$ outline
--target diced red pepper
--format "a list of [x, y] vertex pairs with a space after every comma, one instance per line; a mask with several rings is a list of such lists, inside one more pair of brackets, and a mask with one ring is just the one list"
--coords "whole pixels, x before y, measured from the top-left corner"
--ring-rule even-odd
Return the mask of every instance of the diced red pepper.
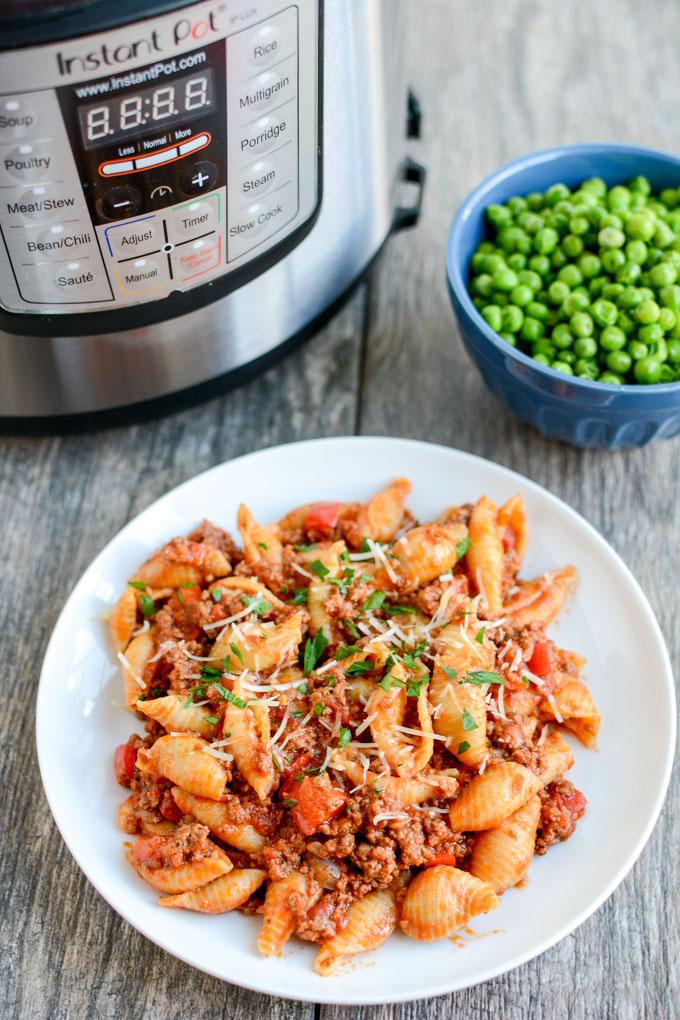
[[114, 767], [117, 782], [123, 786], [129, 786], [136, 763], [137, 751], [132, 745], [126, 743], [117, 746], [114, 753]]
[[197, 585], [192, 585], [179, 588], [172, 596], [168, 603], [172, 609], [173, 615], [186, 611], [187, 607], [200, 601], [201, 599], [201, 588]]
[[306, 526], [308, 533], [319, 534], [323, 536], [330, 536], [338, 526], [341, 503], [319, 503], [311, 505], [307, 513]]
[[575, 789], [568, 797], [560, 796], [560, 800], [563, 807], [569, 814], [573, 818], [580, 818], [585, 811], [587, 804], [586, 796], [580, 791]]
[[331, 785], [322, 785], [314, 781], [313, 777], [305, 776], [299, 784], [294, 781], [294, 788], [291, 792], [291, 798], [296, 800], [296, 805], [292, 808], [291, 813], [294, 821], [301, 833], [305, 836], [309, 836], [318, 831], [323, 824], [335, 817], [345, 808], [349, 796], [342, 790]]
[[164, 797], [160, 807], [160, 812], [166, 820], [174, 823], [179, 822], [182, 817], [182, 812], [174, 800], [171, 794], [167, 793]]
[[441, 854], [443, 855], [437, 855], [424, 863], [423, 867], [432, 867], [442, 865], [454, 867], [458, 866], [457, 858], [453, 855]]
[[513, 528], [509, 525], [507, 525], [504, 530], [502, 541], [505, 551], [507, 551], [514, 548], [516, 544], [516, 536]]
[[545, 677], [549, 675], [553, 669], [553, 650], [550, 641], [537, 641], [528, 664], [530, 669], [536, 676]]
[[164, 841], [162, 836], [149, 836], [141, 835], [136, 838], [133, 851], [133, 857], [136, 862], [140, 864], [151, 864], [158, 861], [159, 857], [159, 853]]

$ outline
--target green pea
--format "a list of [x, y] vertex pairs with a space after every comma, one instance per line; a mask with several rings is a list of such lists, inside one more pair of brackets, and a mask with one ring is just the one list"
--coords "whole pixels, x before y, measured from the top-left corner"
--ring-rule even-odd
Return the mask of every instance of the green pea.
[[627, 337], [635, 333], [637, 329], [637, 324], [630, 315], [624, 311], [620, 311], [617, 318], [617, 326]]
[[542, 278], [539, 273], [531, 269], [524, 269], [518, 273], [518, 277], [519, 283], [527, 286], [535, 293], [539, 291], [542, 286]]
[[641, 266], [634, 262], [628, 261], [618, 270], [616, 275], [617, 281], [624, 285], [631, 285], [641, 278]]
[[654, 234], [654, 242], [656, 246], [663, 249], [672, 244], [676, 239], [675, 233], [671, 227], [662, 221], [657, 222]]
[[628, 261], [637, 265], [642, 266], [645, 262], [648, 254], [647, 245], [641, 240], [629, 240], [625, 247], [625, 253]]
[[555, 184], [548, 188], [545, 194], [545, 203], [549, 206], [554, 207], [557, 203], [566, 199], [570, 196], [571, 193], [569, 188], [565, 184], [560, 182]]
[[612, 326], [616, 321], [618, 315], [617, 306], [610, 301], [603, 298], [594, 302], [591, 306], [590, 313], [595, 322], [601, 327]]
[[598, 238], [598, 242], [603, 249], [617, 249], [622, 247], [625, 242], [625, 236], [622, 230], [614, 226], [605, 226], [599, 231]]
[[493, 275], [497, 271], [506, 268], [505, 260], [499, 253], [492, 253], [484, 256], [483, 268], [483, 272]]
[[492, 280], [494, 289], [506, 292], [510, 292], [518, 285], [518, 276], [514, 271], [505, 266], [501, 266], [492, 273]]
[[551, 268], [551, 264], [546, 255], [536, 254], [529, 257], [529, 268], [543, 278], [550, 273]]
[[566, 316], [570, 318], [577, 312], [584, 311], [589, 307], [590, 303], [589, 297], [579, 292], [571, 292], [563, 303], [562, 308]]
[[664, 253], [661, 248], [657, 247], [648, 247], [647, 266], [650, 270], [655, 265], [662, 260]]
[[655, 229], [655, 223], [654, 218], [647, 213], [641, 211], [631, 213], [626, 222], [625, 227], [626, 232], [631, 239], [640, 240], [645, 242], [651, 240], [654, 235]]
[[624, 379], [617, 374], [610, 371], [606, 371], [601, 373], [597, 381], [612, 385], [619, 385], [624, 383]]
[[643, 297], [640, 293], [638, 289], [633, 286], [627, 286], [621, 293], [618, 299], [619, 306], [626, 309], [631, 309], [638, 305], [643, 301]]
[[556, 230], [551, 227], [544, 227], [536, 233], [534, 240], [534, 248], [538, 254], [547, 255], [554, 251], [559, 241], [559, 236]]
[[561, 305], [565, 299], [569, 296], [570, 292], [569, 285], [563, 281], [558, 279], [552, 282], [548, 289], [548, 300], [555, 305]]
[[585, 312], [577, 312], [570, 318], [570, 327], [575, 336], [580, 337], [586, 337], [592, 335], [594, 328], [593, 320], [589, 314]]
[[648, 179], [644, 175], [639, 175], [629, 182], [628, 186], [631, 191], [640, 193], [647, 196], [651, 193], [651, 185]]
[[637, 334], [639, 339], [644, 343], [649, 345], [657, 342], [663, 339], [663, 330], [661, 326], [658, 322], [653, 322], [640, 327]]
[[492, 302], [496, 304], [501, 307], [504, 307], [509, 304], [509, 297], [506, 293], [499, 291], [492, 291]]
[[613, 274], [619, 271], [626, 263], [626, 258], [624, 253], [619, 249], [609, 249], [602, 252], [601, 259], [603, 268], [609, 273]]
[[539, 353], [531, 355], [533, 360], [548, 367], [550, 366], [550, 358], [544, 354]]
[[472, 255], [470, 262], [470, 266], [473, 273], [479, 273], [483, 271], [483, 264], [486, 257], [484, 253], [479, 250]]
[[521, 309], [515, 304], [509, 304], [502, 311], [502, 328], [504, 332], [514, 334], [520, 331], [524, 318], [524, 314]]
[[562, 250], [558, 248], [551, 254], [551, 266], [553, 270], [558, 271], [568, 263], [568, 259]]
[[625, 289], [624, 285], [618, 282], [612, 283], [608, 282], [603, 286], [602, 293], [602, 298], [607, 301], [616, 302]]
[[571, 365], [563, 360], [554, 360], [551, 366], [554, 370], [562, 373], [568, 375], [573, 375], [573, 371]]
[[670, 262], [662, 260], [650, 270], [649, 275], [652, 286], [656, 288], [661, 288], [665, 286], [675, 284], [678, 277], [678, 271]]
[[559, 323], [553, 330], [550, 338], [555, 347], [560, 351], [568, 349], [574, 344], [574, 337], [568, 326], [564, 323]]
[[574, 342], [573, 347], [574, 351], [578, 358], [583, 359], [590, 359], [594, 358], [598, 350], [598, 345], [596, 340], [591, 336], [586, 337], [580, 337]]
[[541, 302], [533, 301], [526, 307], [526, 312], [529, 316], [539, 320], [542, 322], [546, 322], [549, 314], [549, 310], [548, 306]]
[[520, 252], [514, 252], [507, 257], [507, 265], [514, 271], [518, 273], [526, 268], [527, 260], [526, 256]]
[[506, 205], [513, 215], [517, 217], [521, 213], [527, 208], [527, 204], [526, 199], [520, 196], [513, 196], [507, 201]]
[[499, 335], [501, 339], [502, 339], [512, 347], [516, 347], [517, 345], [516, 337], [512, 333], [504, 332], [500, 332]]
[[590, 227], [590, 223], [587, 217], [582, 215], [573, 215], [569, 222], [569, 229], [572, 235], [581, 236], [588, 233]]
[[501, 329], [502, 313], [502, 309], [497, 305], [488, 305], [483, 308], [481, 313], [483, 317], [492, 330], [499, 333]]
[[570, 233], [571, 234], [566, 234], [561, 243], [561, 249], [568, 258], [576, 258], [582, 254], [584, 250], [584, 243], [581, 237]]
[[512, 214], [509, 208], [503, 205], [497, 204], [492, 204], [487, 208], [486, 213], [488, 220], [497, 228], [501, 228], [509, 224], [512, 220]]
[[680, 364], [680, 339], [671, 339], [667, 345], [668, 361], [675, 365]]
[[503, 251], [508, 253], [517, 252], [528, 255], [531, 250], [531, 240], [528, 234], [518, 226], [510, 225], [502, 229], [498, 235], [498, 242]]
[[588, 281], [588, 289], [591, 297], [596, 297], [601, 294], [608, 281], [608, 277], [604, 276], [596, 276]]
[[637, 212], [646, 209], [647, 200], [644, 195], [637, 193], [633, 193], [631, 199], [630, 208], [631, 212]]
[[526, 210], [517, 218], [518, 225], [522, 227], [528, 234], [532, 235], [536, 233], [545, 226], [545, 222], [544, 218], [536, 213]]
[[642, 324], [649, 324], [658, 321], [660, 310], [659, 305], [653, 300], [649, 299], [645, 300], [635, 308], [634, 315], [638, 322]]
[[632, 358], [625, 350], [618, 350], [608, 354], [606, 358], [606, 366], [613, 372], [625, 375], [631, 367], [632, 363]]
[[668, 308], [662, 307], [660, 310], [658, 323], [664, 332], [670, 332], [675, 327], [678, 320], [678, 317], [675, 312]]
[[588, 252], [584, 252], [580, 257], [577, 264], [581, 273], [584, 278], [592, 278], [597, 276], [600, 272], [602, 267], [601, 261], [596, 254]]
[[650, 355], [636, 361], [634, 368], [634, 374], [637, 382], [643, 384], [652, 384], [658, 382], [661, 375], [661, 362], [656, 358]]
[[493, 282], [490, 275], [483, 273], [472, 279], [471, 286], [473, 293], [481, 297], [489, 297], [493, 288]]
[[603, 349], [610, 352], [623, 348], [626, 344], [626, 337], [623, 331], [616, 326], [607, 326], [602, 332], [600, 336], [600, 344]]
[[523, 284], [518, 284], [512, 291], [510, 296], [513, 304], [523, 308], [528, 305], [533, 301], [534, 293], [531, 288]]
[[592, 381], [596, 380], [599, 374], [599, 367], [596, 361], [590, 359], [580, 358], [575, 363], [574, 367], [576, 375], [581, 378], [587, 379]]
[[672, 209], [676, 207], [680, 201], [680, 194], [678, 189], [672, 188], [666, 188], [661, 190], [659, 197], [660, 201], [670, 209]]
[[592, 192], [595, 196], [601, 197], [605, 195], [607, 190], [606, 184], [602, 178], [596, 177], [587, 179], [581, 186], [581, 189], [587, 191]]
[[525, 316], [521, 329], [521, 335], [523, 339], [529, 342], [535, 341], [544, 336], [545, 330], [544, 322], [530, 316]]
[[583, 276], [577, 265], [566, 265], [558, 271], [558, 279], [566, 284], [572, 289], [582, 283], [583, 279]]
[[638, 287], [638, 291], [641, 297], [642, 302], [655, 299], [655, 294], [653, 290], [646, 286]]
[[675, 248], [664, 251], [661, 261], [665, 263], [668, 262], [675, 268], [680, 276], [680, 241], [675, 243], [678, 245], [677, 250]]
[[527, 205], [532, 211], [537, 211], [543, 208], [544, 204], [544, 198], [541, 192], [532, 192], [526, 196]]
[[634, 361], [640, 360], [646, 357], [649, 352], [648, 346], [640, 341], [633, 340], [628, 343], [627, 348], [628, 352]]

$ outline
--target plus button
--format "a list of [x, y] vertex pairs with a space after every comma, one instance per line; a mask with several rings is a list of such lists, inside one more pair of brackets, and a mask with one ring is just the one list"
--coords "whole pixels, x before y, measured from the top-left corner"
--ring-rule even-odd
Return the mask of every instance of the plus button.
[[205, 174], [200, 170], [196, 175], [192, 177], [191, 182], [196, 188], [202, 189], [205, 182], [209, 182], [209, 175]]
[[181, 190], [188, 195], [203, 194], [211, 190], [216, 186], [219, 176], [219, 169], [212, 161], [202, 160], [185, 169], [181, 179]]

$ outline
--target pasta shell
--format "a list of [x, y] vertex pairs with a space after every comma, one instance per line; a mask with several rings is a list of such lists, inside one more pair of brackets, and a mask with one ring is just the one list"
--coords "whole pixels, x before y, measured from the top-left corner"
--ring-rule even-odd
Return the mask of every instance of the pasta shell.
[[[308, 588], [307, 605], [310, 615], [310, 628], [313, 634], [321, 629], [330, 642], [332, 635], [332, 624], [326, 608], [326, 602], [333, 588], [331, 583], [315, 576], [314, 580], [310, 582]], [[345, 542], [336, 542], [317, 554], [319, 561], [331, 572], [331, 576], [336, 576], [339, 568], [339, 557], [345, 548]]]
[[[224, 732], [231, 734], [230, 749], [237, 767], [261, 800], [265, 799], [272, 789], [275, 778], [271, 744], [270, 721], [268, 706], [260, 704], [256, 699], [250, 701], [245, 709], [228, 701], [224, 717]], [[248, 695], [241, 687], [240, 679], [235, 679], [233, 686], [233, 694], [244, 701], [248, 700]]]
[[210, 914], [221, 914], [239, 907], [246, 902], [266, 878], [266, 872], [258, 869], [239, 869], [222, 876], [195, 890], [172, 896], [161, 897], [158, 902], [161, 906], [187, 909]]
[[[235, 631], [231, 626], [219, 636], [210, 654], [215, 659], [230, 657], [231, 671], [237, 673], [247, 670], [260, 673], [290, 664], [297, 659], [298, 648], [302, 639], [305, 617], [303, 612], [298, 612], [285, 619], [281, 624], [266, 627], [260, 626], [244, 635], [240, 629]], [[234, 654], [232, 645], [239, 649], [240, 655]]]
[[156, 589], [170, 588], [175, 589], [185, 585], [196, 585], [202, 580], [209, 581], [229, 574], [232, 566], [225, 554], [220, 550], [206, 543], [200, 543], [184, 538], [177, 538], [168, 543], [159, 551], [151, 556], [136, 573], [135, 579], [143, 582], [150, 587]]
[[344, 957], [377, 948], [390, 936], [396, 927], [397, 915], [395, 896], [389, 889], [374, 892], [351, 904], [346, 915], [344, 928], [336, 935], [327, 941], [322, 943], [314, 964], [315, 971], [322, 976], [327, 976], [334, 972]]
[[[576, 735], [583, 745], [590, 748], [595, 744], [600, 725], [601, 719], [588, 688], [580, 681], [569, 677], [555, 690], [553, 695], [554, 703], [567, 729], [571, 730]], [[552, 703], [545, 697], [539, 706], [541, 713], [551, 719], [555, 719], [555, 711]]]
[[409, 886], [401, 908], [400, 925], [405, 934], [417, 940], [430, 941], [450, 936], [473, 918], [496, 908], [499, 904], [499, 899], [489, 885], [468, 873], [447, 865], [438, 865], [425, 870], [416, 876]]
[[132, 835], [140, 833], [147, 835], [168, 835], [176, 828], [175, 823], [168, 821], [157, 822], [151, 813], [139, 809], [135, 803], [135, 798], [132, 794], [120, 806], [118, 810], [118, 819], [119, 827], [125, 832]]
[[118, 655], [124, 655], [123, 670], [123, 680], [125, 701], [128, 709], [134, 712], [140, 694], [148, 691], [148, 685], [144, 678], [145, 669], [154, 653], [155, 641], [151, 631], [147, 631], [132, 639], [125, 652]]
[[226, 785], [226, 773], [218, 760], [203, 752], [209, 745], [207, 741], [198, 736], [178, 736], [166, 735], [156, 740], [150, 749], [140, 749], [137, 758], [137, 767], [156, 775], [163, 776], [188, 792], [214, 800], [219, 800], [223, 793]]
[[277, 524], [266, 526], [259, 525], [249, 508], [244, 504], [240, 504], [237, 514], [237, 525], [243, 541], [245, 560], [250, 566], [262, 561], [272, 564], [281, 563], [283, 547], [280, 538], [280, 530]]
[[483, 774], [475, 776], [452, 805], [449, 813], [451, 828], [458, 832], [479, 831], [496, 828], [525, 804], [544, 784], [531, 770], [515, 762], [503, 761], [489, 766]]
[[498, 616], [502, 609], [502, 587], [504, 560], [502, 543], [498, 525], [498, 511], [495, 503], [485, 496], [481, 496], [473, 509], [469, 524], [469, 537], [471, 543], [467, 553], [467, 563], [478, 591], [493, 616]]
[[390, 561], [400, 576], [400, 587], [403, 592], [412, 592], [452, 568], [459, 558], [458, 551], [459, 544], [467, 535], [467, 528], [462, 524], [455, 524], [447, 526], [436, 524], [426, 524], [410, 530], [391, 547], [391, 554], [397, 559]]
[[199, 861], [191, 861], [176, 868], [165, 867], [155, 868], [135, 861], [132, 844], [125, 844], [125, 854], [128, 862], [142, 879], [164, 894], [177, 894], [192, 891], [232, 871], [232, 862], [224, 851], [215, 846], [213, 856]]
[[187, 730], [206, 738], [211, 738], [215, 731], [215, 725], [207, 720], [211, 712], [206, 708], [192, 704], [186, 705], [186, 697], [170, 694], [166, 696], [136, 703], [137, 710], [149, 718], [153, 719], [169, 731]]
[[553, 732], [547, 736], [542, 746], [544, 764], [541, 774], [541, 787], [546, 786], [560, 777], [574, 765], [574, 758], [570, 747], [559, 732]]
[[568, 566], [530, 581], [518, 581], [518, 590], [505, 605], [504, 614], [516, 629], [522, 629], [533, 623], [548, 624], [556, 617], [575, 586], [577, 579], [577, 570], [572, 566]]
[[241, 591], [245, 595], [251, 597], [259, 597], [266, 601], [275, 609], [281, 609], [286, 604], [256, 578], [239, 576], [232, 576], [221, 579], [214, 584], [215, 588], [230, 594]]
[[487, 709], [483, 689], [472, 684], [464, 684], [459, 682], [470, 670], [491, 670], [494, 662], [494, 653], [485, 636], [482, 643], [475, 641], [471, 632], [457, 625], [450, 624], [442, 629], [439, 643], [446, 648], [445, 654], [436, 656], [428, 693], [431, 704], [436, 710], [432, 721], [436, 732], [447, 737], [447, 748], [468, 766], [479, 768], [487, 755], [488, 745], [486, 734]]
[[124, 651], [132, 639], [132, 635], [137, 626], [137, 596], [134, 588], [128, 587], [117, 601], [108, 619], [108, 629], [111, 640], [116, 651]]
[[443, 773], [433, 772], [413, 778], [386, 776], [379, 777], [368, 770], [365, 774], [361, 764], [353, 759], [336, 756], [333, 761], [339, 760], [344, 774], [355, 786], [365, 787], [375, 792], [379, 789], [387, 800], [399, 807], [407, 807], [413, 804], [421, 804], [436, 797], [454, 797], [460, 785], [455, 777]]
[[507, 527], [511, 529], [514, 539], [514, 552], [518, 568], [526, 552], [528, 541], [528, 531], [523, 500], [519, 493], [512, 497], [499, 509], [498, 516], [499, 532], [502, 540]]
[[294, 872], [288, 877], [271, 882], [268, 886], [262, 910], [264, 921], [257, 943], [258, 950], [267, 957], [279, 953], [296, 928], [299, 919], [304, 915], [311, 904], [306, 879], [300, 872]]
[[512, 815], [496, 829], [483, 832], [476, 838], [469, 866], [469, 873], [486, 882], [498, 895], [518, 884], [524, 877], [534, 856], [535, 841], [541, 808], [540, 798], [534, 794], [523, 807]]
[[228, 805], [191, 794], [177, 787], [173, 787], [172, 794], [175, 801], [182, 812], [191, 815], [199, 822], [207, 826], [217, 838], [241, 850], [252, 854], [260, 852], [265, 844], [264, 836], [248, 823], [236, 823], [231, 820]]
[[391, 542], [401, 526], [404, 515], [405, 502], [411, 490], [411, 484], [407, 479], [399, 478], [373, 497], [369, 502], [362, 507], [357, 516], [356, 527], [358, 531], [358, 540], [355, 544], [360, 545], [362, 537], [369, 537], [376, 541]]

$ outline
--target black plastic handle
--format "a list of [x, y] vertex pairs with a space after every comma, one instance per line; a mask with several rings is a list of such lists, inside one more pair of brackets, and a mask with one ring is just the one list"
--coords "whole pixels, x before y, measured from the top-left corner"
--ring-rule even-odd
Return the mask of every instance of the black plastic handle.
[[395, 208], [392, 225], [392, 232], [396, 232], [413, 226], [418, 222], [421, 212], [426, 174], [425, 166], [408, 157], [403, 162], [400, 172], [400, 181], [413, 183], [417, 185], [415, 200], [411, 206], [399, 206]]

